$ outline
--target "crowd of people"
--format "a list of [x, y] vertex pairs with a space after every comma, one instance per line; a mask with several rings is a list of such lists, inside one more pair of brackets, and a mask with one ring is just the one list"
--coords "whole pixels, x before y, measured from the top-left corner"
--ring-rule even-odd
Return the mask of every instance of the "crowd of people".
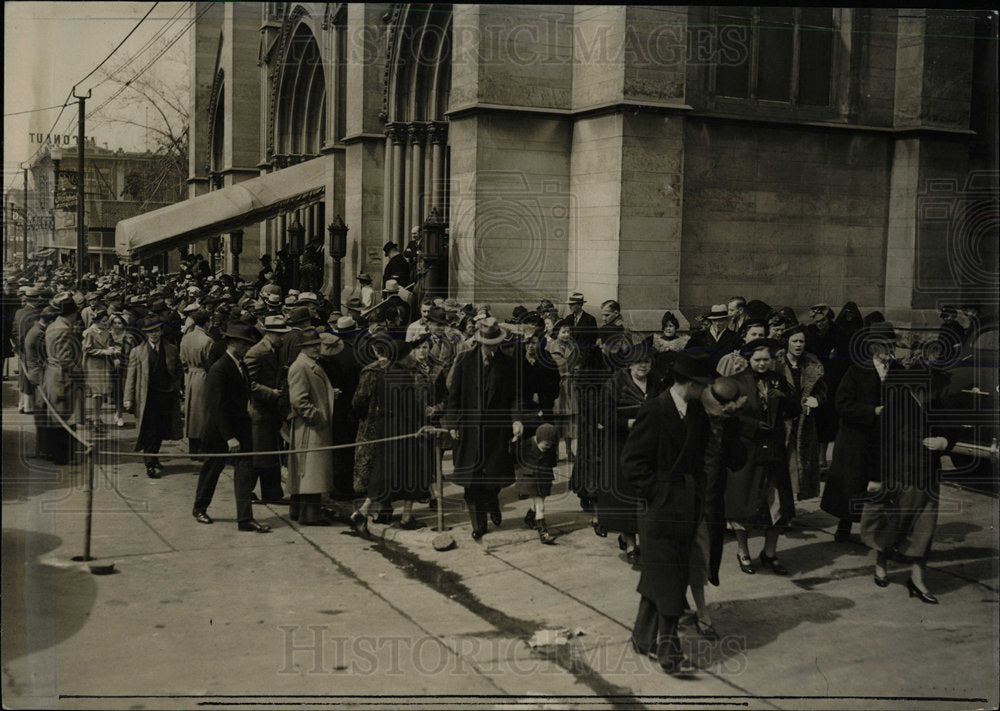
[[[560, 459], [571, 466], [569, 484], [599, 538], [614, 533], [627, 561], [641, 569], [639, 610], [631, 644], [673, 674], [691, 670], [677, 638], [677, 622], [691, 589], [700, 635], [717, 638], [705, 600], [705, 584], [718, 585], [724, 535], [734, 534], [742, 573], [792, 573], [778, 557], [778, 543], [796, 514], [796, 501], [821, 497], [821, 508], [839, 519], [836, 541], [845, 542], [858, 521], [863, 541], [876, 552], [874, 583], [884, 587], [888, 559], [910, 563], [909, 595], [935, 604], [922, 576], [937, 517], [936, 475], [941, 455], [955, 443], [950, 432], [927, 432], [920, 415], [940, 396], [944, 373], [911, 351], [906, 359], [896, 359], [897, 332], [877, 311], [864, 316], [852, 301], [835, 311], [816, 303], [801, 322], [793, 309], [733, 297], [687, 324], [679, 313], [664, 312], [660, 330], [650, 335], [629, 330], [616, 300], [602, 302], [598, 318], [587, 312], [585, 295], [574, 291], [560, 307], [545, 298], [501, 321], [489, 304], [461, 304], [452, 298], [413, 298], [401, 283], [412, 276], [394, 244], [388, 243], [380, 300], [365, 273], [340, 310], [320, 293], [282, 287], [267, 259], [254, 282], [212, 273], [202, 258], [187, 257], [179, 274], [91, 274], [79, 285], [66, 270], [50, 270], [4, 284], [5, 357], [18, 357], [19, 411], [35, 415], [37, 456], [61, 464], [73, 460], [75, 443], [56, 417], [95, 438], [124, 425], [126, 412], [134, 416], [147, 477], [158, 480], [165, 471], [158, 457], [163, 440], [182, 440], [202, 459], [191, 512], [198, 523], [213, 524], [209, 511], [221, 470], [233, 463], [238, 529], [266, 533], [271, 529], [253, 518], [254, 501], [288, 505], [290, 518], [302, 525], [332, 525], [331, 501], [354, 502], [348, 524], [365, 536], [370, 522], [391, 523], [398, 505], [400, 528], [418, 528], [414, 504], [441, 505], [432, 492], [442, 449], [452, 449], [451, 481], [462, 487], [475, 541], [504, 522], [499, 492], [512, 485], [531, 504], [524, 521], [545, 545], [557, 541], [546, 525], [546, 507]], [[942, 309], [942, 331], [961, 342], [954, 309]], [[751, 556], [749, 540], [756, 532], [764, 537], [759, 554]]]

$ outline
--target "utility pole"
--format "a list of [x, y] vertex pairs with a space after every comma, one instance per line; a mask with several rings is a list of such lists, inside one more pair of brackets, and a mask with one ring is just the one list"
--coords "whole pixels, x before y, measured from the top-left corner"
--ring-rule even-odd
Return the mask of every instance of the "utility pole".
[[23, 218], [24, 222], [23, 229], [23, 267], [26, 268], [28, 264], [28, 170], [27, 166], [22, 165], [23, 171], [24, 184], [23, 207], [24, 211]]
[[74, 86], [73, 96], [78, 99], [79, 104], [78, 113], [78, 175], [77, 198], [77, 242], [76, 269], [77, 285], [79, 289], [83, 280], [84, 266], [87, 255], [87, 249], [85, 219], [85, 172], [84, 161], [86, 136], [85, 129], [85, 101], [92, 95], [89, 89], [86, 96], [77, 96]]

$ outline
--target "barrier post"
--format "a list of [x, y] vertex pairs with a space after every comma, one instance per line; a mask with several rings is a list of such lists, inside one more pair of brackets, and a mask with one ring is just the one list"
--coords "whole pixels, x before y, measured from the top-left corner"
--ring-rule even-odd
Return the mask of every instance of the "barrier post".
[[94, 560], [91, 556], [92, 522], [93, 506], [93, 496], [95, 469], [94, 459], [96, 454], [94, 446], [91, 444], [84, 453], [87, 470], [86, 499], [85, 542], [82, 560], [87, 561]]
[[444, 516], [443, 509], [444, 505], [443, 500], [444, 493], [443, 472], [442, 460], [443, 456], [443, 451], [440, 432], [434, 434], [435, 442], [436, 480], [437, 490], [437, 530], [439, 533], [444, 532]]

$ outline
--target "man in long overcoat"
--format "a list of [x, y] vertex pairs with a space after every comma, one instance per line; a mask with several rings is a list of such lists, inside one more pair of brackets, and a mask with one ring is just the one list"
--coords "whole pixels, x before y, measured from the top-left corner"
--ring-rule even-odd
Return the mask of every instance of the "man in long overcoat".
[[[333, 445], [332, 416], [337, 394], [323, 369], [316, 359], [319, 354], [321, 339], [315, 330], [303, 331], [298, 355], [288, 371], [288, 393], [291, 412], [288, 416], [291, 449], [305, 449]], [[333, 489], [334, 459], [332, 450], [321, 450], [290, 455], [289, 464], [288, 491], [291, 497], [290, 517], [304, 525], [328, 525], [329, 521], [321, 511], [321, 496]]]
[[[227, 348], [210, 368], [206, 381], [206, 402], [209, 416], [202, 434], [202, 448], [207, 453], [233, 453], [253, 451], [252, 426], [248, 408], [251, 388], [250, 379], [243, 361], [245, 354], [254, 343], [256, 330], [251, 324], [234, 320], [226, 329], [223, 335]], [[251, 498], [254, 482], [254, 474], [251, 457], [233, 457], [234, 481], [238, 530], [262, 533], [270, 532], [271, 527], [254, 521]], [[213, 523], [207, 512], [215, 491], [219, 477], [227, 461], [227, 457], [207, 457], [201, 466], [192, 514], [197, 522], [205, 524]]]
[[163, 468], [155, 454], [159, 452], [163, 440], [177, 440], [183, 437], [179, 399], [182, 388], [183, 373], [177, 347], [162, 339], [162, 326], [157, 318], [142, 321], [141, 329], [147, 340], [130, 351], [123, 400], [124, 409], [131, 410], [134, 403], [138, 435], [135, 449], [152, 455], [144, 458], [147, 476], [155, 479], [161, 476]]
[[36, 431], [36, 456], [45, 459], [52, 459], [53, 424], [57, 430], [59, 426], [51, 418], [42, 396], [42, 388], [47, 359], [45, 344], [45, 331], [58, 315], [57, 309], [48, 305], [40, 314], [26, 336], [24, 347], [25, 355], [22, 367], [28, 379], [35, 387], [33, 406]]
[[835, 399], [836, 410], [840, 418], [831, 464], [821, 502], [821, 510], [840, 518], [835, 538], [839, 543], [849, 539], [852, 523], [860, 521], [868, 480], [879, 480], [881, 457], [881, 417], [883, 409], [883, 382], [890, 371], [903, 368], [893, 360], [895, 339], [894, 327], [891, 323], [885, 322], [872, 325], [862, 337], [861, 349], [866, 357], [860, 358], [850, 366], [837, 388]]
[[[262, 339], [248, 350], [244, 358], [251, 384], [251, 416], [253, 440], [256, 451], [275, 451], [281, 448], [280, 430], [288, 412], [287, 383], [287, 372], [280, 359], [279, 352], [282, 340], [290, 330], [283, 315], [264, 316]], [[255, 455], [252, 462], [255, 472], [255, 479], [260, 479], [261, 499], [268, 503], [285, 503], [281, 480], [281, 467], [279, 455]]]
[[524, 433], [517, 408], [517, 386], [515, 366], [511, 358], [498, 349], [505, 335], [495, 318], [488, 317], [481, 320], [474, 338], [476, 345], [458, 356], [455, 363], [443, 422], [454, 441], [454, 481], [465, 488], [465, 498], [472, 523], [472, 537], [478, 541], [487, 530], [487, 513], [498, 527], [502, 520], [498, 498], [500, 489], [514, 483], [514, 460], [508, 448], [512, 437]]
[[622, 464], [626, 478], [638, 497], [645, 502], [645, 511], [640, 515], [639, 532], [642, 543], [641, 574], [637, 590], [641, 594], [639, 608], [631, 639], [637, 653], [654, 656], [667, 673], [687, 673], [694, 669], [683, 654], [677, 630], [679, 618], [684, 610], [690, 557], [705, 496], [704, 455], [709, 429], [709, 421], [701, 403], [702, 392], [712, 381], [712, 369], [708, 360], [681, 353], [673, 364], [674, 385], [640, 407], [622, 454]]
[[[60, 314], [45, 330], [46, 364], [43, 381], [43, 391], [51, 404], [51, 408], [69, 424], [77, 423], [77, 401], [81, 396], [83, 347], [78, 325], [78, 312], [76, 304], [68, 292], [54, 298], [53, 304]], [[68, 463], [72, 455], [73, 440], [65, 429], [59, 427], [58, 431], [53, 428], [51, 442], [53, 461], [60, 464]]]
[[32, 410], [34, 387], [28, 378], [24, 365], [26, 336], [41, 312], [43, 305], [38, 289], [34, 287], [29, 287], [25, 290], [22, 306], [16, 310], [13, 317], [14, 323], [12, 334], [19, 365], [18, 387], [19, 391], [19, 411], [30, 413]]
[[189, 453], [199, 453], [201, 444], [201, 434], [204, 429], [208, 415], [205, 399], [205, 379], [213, 361], [211, 357], [212, 347], [215, 342], [205, 329], [211, 312], [199, 308], [190, 314], [194, 326], [181, 338], [179, 352], [180, 359], [185, 368], [185, 401], [184, 414], [185, 436], [189, 439]]

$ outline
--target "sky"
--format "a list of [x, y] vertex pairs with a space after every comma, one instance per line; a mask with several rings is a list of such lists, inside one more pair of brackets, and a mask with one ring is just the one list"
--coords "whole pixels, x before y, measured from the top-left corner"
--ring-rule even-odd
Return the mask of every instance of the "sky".
[[[33, 156], [40, 144], [31, 142], [31, 133], [48, 134], [60, 112], [56, 109], [16, 115], [8, 114], [44, 107], [61, 106], [72, 89], [116, 47], [152, 7], [150, 15], [104, 66], [116, 67], [126, 58], [137, 54], [135, 61], [122, 72], [123, 77], [138, 73], [171, 39], [181, 36], [165, 56], [148, 70], [144, 77], [171, 65], [183, 76], [188, 47], [188, 32], [182, 32], [193, 17], [188, 2], [31, 2], [4, 1], [4, 188], [20, 188], [19, 164]], [[146, 144], [146, 133], [143, 129], [126, 127], [88, 118], [88, 135], [112, 149], [143, 150]], [[104, 76], [96, 73], [78, 86], [78, 95], [94, 90], [86, 105], [89, 113], [120, 88], [110, 81], [98, 86]], [[63, 112], [53, 133], [75, 132], [77, 105], [74, 100]], [[147, 112], [141, 107], [131, 107], [131, 118], [142, 124]], [[165, 40], [140, 52], [144, 46], [159, 30]], [[112, 103], [105, 111], [116, 109]]]

